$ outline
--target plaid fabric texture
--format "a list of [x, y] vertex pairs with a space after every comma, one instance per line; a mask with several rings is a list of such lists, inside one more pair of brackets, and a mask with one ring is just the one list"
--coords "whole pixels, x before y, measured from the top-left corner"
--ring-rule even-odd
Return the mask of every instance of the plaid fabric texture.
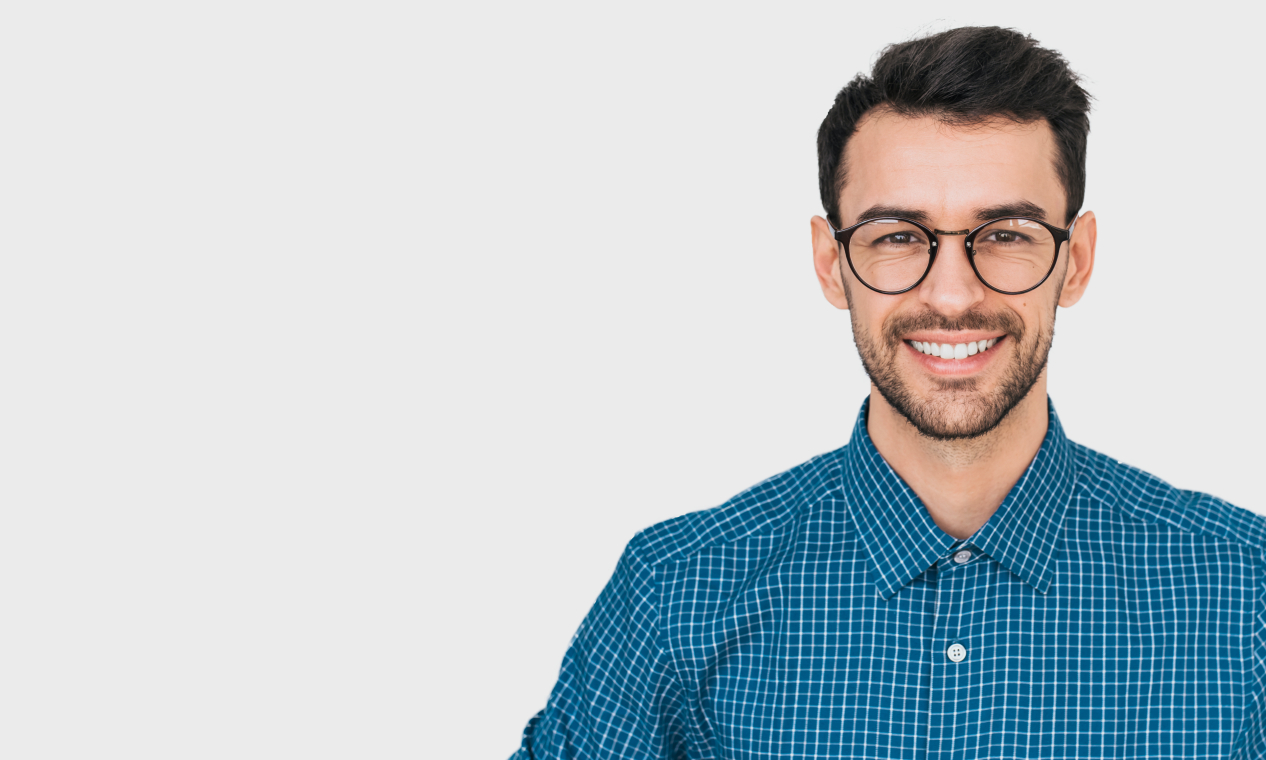
[[849, 444], [763, 482], [717, 508], [663, 522], [636, 535], [572, 642], [547, 707], [530, 720], [514, 760], [684, 758], [1266, 758], [1263, 680], [1266, 670], [1266, 520], [1208, 495], [1175, 489], [1159, 479], [1068, 441], [1052, 408], [1045, 440], [1030, 466], [986, 525], [967, 541], [957, 542], [936, 527], [915, 495], [877, 453], [867, 433], [865, 403]]

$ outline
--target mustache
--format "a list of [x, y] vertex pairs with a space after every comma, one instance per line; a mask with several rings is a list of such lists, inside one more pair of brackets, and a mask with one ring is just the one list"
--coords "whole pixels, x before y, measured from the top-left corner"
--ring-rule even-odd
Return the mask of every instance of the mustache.
[[912, 332], [928, 330], [940, 330], [950, 332], [971, 330], [992, 331], [999, 331], [1013, 336], [1018, 342], [1022, 341], [1024, 329], [1022, 320], [1014, 311], [1005, 310], [992, 312], [976, 311], [969, 311], [955, 317], [948, 317], [933, 311], [925, 311], [895, 315], [886, 321], [883, 328], [883, 335], [889, 346], [902, 342], [903, 336]]

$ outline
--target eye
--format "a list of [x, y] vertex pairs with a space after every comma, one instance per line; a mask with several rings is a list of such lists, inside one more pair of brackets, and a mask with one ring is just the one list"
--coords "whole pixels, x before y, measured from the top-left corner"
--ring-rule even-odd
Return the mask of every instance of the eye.
[[1022, 234], [1013, 230], [993, 230], [988, 233], [983, 240], [993, 243], [1005, 245], [1010, 244], [1017, 244], [1029, 242], [1029, 238]]
[[852, 238], [853, 246], [859, 250], [864, 247], [889, 256], [914, 254], [927, 245], [926, 236], [921, 230], [907, 222], [896, 219], [877, 219], [865, 223]]

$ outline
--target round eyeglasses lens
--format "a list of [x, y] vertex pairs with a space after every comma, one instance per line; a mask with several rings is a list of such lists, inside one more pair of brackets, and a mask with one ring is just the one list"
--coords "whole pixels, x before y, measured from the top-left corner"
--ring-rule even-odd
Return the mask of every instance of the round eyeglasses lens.
[[1054, 237], [1043, 225], [1028, 219], [1005, 219], [991, 223], [976, 234], [970, 249], [972, 260], [981, 278], [991, 286], [1001, 291], [1018, 292], [1033, 288], [1046, 277], [1058, 252]]
[[918, 283], [929, 267], [931, 243], [927, 232], [912, 223], [898, 219], [875, 219], [867, 222], [854, 230], [848, 245], [849, 258], [858, 277], [869, 287], [882, 291], [899, 291], [907, 289]]

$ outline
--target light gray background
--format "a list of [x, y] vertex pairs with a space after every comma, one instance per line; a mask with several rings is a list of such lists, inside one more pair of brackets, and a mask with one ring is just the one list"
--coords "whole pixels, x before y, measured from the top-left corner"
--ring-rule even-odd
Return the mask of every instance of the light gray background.
[[1172, 481], [1266, 512], [1261, 486], [1263, 205], [1261, 10], [1248, 17], [1214, 2], [1173, 15], [1098, 2], [1021, 9], [996, 3], [637, 4], [135, 3], [33, 4], [0, 17], [1, 199], [0, 369], [0, 753], [8, 757], [507, 757], [548, 694], [569, 639], [637, 529], [718, 503], [751, 484], [844, 442], [867, 389], [846, 318], [823, 301], [811, 269], [808, 218], [819, 211], [813, 136], [836, 91], [887, 43], [964, 23], [1012, 25], [1065, 53], [1094, 96], [1087, 205], [1100, 216], [1099, 263], [1085, 300], [1058, 317], [1050, 393], [1072, 438]]

